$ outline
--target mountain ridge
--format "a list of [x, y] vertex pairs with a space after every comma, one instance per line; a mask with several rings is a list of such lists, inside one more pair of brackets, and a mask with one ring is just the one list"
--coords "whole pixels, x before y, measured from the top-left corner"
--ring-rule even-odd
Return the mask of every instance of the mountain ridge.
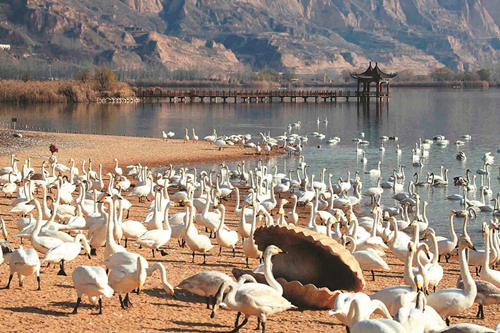
[[393, 71], [408, 69], [424, 74], [439, 66], [447, 66], [454, 70], [467, 71], [496, 66], [500, 58], [500, 10], [494, 0], [167, 0], [55, 0], [51, 1], [31, 0], [0, 0], [0, 41], [12, 44], [12, 53], [18, 56], [28, 53], [64, 61], [89, 61], [95, 64], [106, 64], [124, 69], [139, 70], [153, 66], [174, 70], [183, 69], [202, 69], [212, 72], [239, 72], [249, 68], [255, 71], [267, 68], [305, 73], [338, 72], [362, 68], [370, 61], [378, 61], [380, 65]]

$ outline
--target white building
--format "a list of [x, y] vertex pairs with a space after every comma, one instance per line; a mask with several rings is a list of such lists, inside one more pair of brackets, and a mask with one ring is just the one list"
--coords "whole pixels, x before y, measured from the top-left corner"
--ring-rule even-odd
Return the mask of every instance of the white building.
[[0, 43], [0, 49], [5, 50], [10, 50], [11, 47], [10, 44], [4, 44]]

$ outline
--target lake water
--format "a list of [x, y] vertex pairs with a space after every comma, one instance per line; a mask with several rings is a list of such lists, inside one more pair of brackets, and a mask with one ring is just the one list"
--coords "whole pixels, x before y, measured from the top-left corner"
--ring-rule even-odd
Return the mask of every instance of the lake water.
[[[467, 168], [474, 172], [483, 167], [482, 155], [490, 150], [495, 156], [500, 144], [500, 129], [499, 122], [500, 90], [422, 89], [392, 89], [390, 102], [377, 107], [375, 103], [371, 103], [368, 109], [353, 103], [270, 103], [248, 104], [168, 104], [104, 105], [45, 105], [23, 106], [0, 105], [0, 121], [9, 121], [13, 117], [17, 117], [19, 124], [37, 129], [136, 136], [161, 136], [162, 130], [175, 132], [177, 137], [183, 137], [183, 127], [195, 128], [200, 138], [211, 134], [213, 129], [217, 129], [218, 134], [251, 134], [258, 140], [258, 132], [270, 132], [272, 136], [283, 135], [289, 123], [301, 121], [302, 126], [292, 132], [304, 135], [315, 131], [325, 134], [326, 138], [337, 136], [342, 140], [337, 146], [327, 146], [324, 141], [311, 136], [303, 153], [312, 173], [318, 175], [323, 166], [336, 176], [346, 178], [347, 171], [360, 171], [364, 189], [375, 186], [376, 178], [363, 174], [364, 170], [376, 168], [378, 160], [382, 161], [382, 176], [387, 179], [400, 162], [406, 166], [406, 185], [420, 169], [412, 166], [411, 152], [419, 138], [425, 139], [441, 134], [451, 141], [447, 147], [432, 146], [421, 171], [424, 176], [428, 172], [439, 174], [441, 164], [448, 168], [451, 181], [454, 176], [464, 175]], [[450, 209], [460, 209], [459, 202], [446, 200], [447, 196], [461, 191], [451, 184], [444, 188], [417, 188], [422, 199], [429, 202], [428, 217], [438, 233], [447, 235], [447, 221]], [[278, 165], [279, 172], [296, 169], [298, 157], [285, 156], [266, 160], [269, 165]], [[371, 144], [364, 147], [368, 161], [365, 167], [359, 161], [352, 138], [358, 137], [360, 131]], [[482, 221], [489, 221], [491, 214], [481, 213], [475, 221], [471, 221], [469, 229], [474, 241], [482, 243], [480, 232]], [[490, 172], [494, 197], [499, 190], [498, 169], [499, 159]], [[379, 150], [382, 135], [397, 136], [399, 141], [385, 141], [386, 153], [382, 155]], [[463, 134], [470, 134], [473, 139], [465, 145], [457, 147], [454, 143]], [[394, 207], [391, 190], [385, 189], [383, 203]], [[455, 157], [459, 150], [467, 154], [467, 162], [458, 162]], [[399, 161], [395, 151], [395, 144], [401, 145], [403, 153]], [[216, 164], [198, 166], [206, 169], [215, 168]], [[462, 222], [456, 220], [456, 229]], [[246, 163], [254, 166], [256, 161]], [[478, 191], [475, 198], [481, 199]], [[320, 123], [315, 122], [319, 116]], [[327, 118], [328, 124], [322, 122]]]

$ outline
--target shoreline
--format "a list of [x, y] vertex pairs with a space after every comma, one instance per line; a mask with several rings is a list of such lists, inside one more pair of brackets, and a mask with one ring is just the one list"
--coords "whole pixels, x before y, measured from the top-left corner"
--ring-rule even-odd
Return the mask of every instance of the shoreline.
[[[18, 166], [20, 170], [25, 159], [31, 158], [32, 167], [39, 168], [43, 160], [47, 160], [50, 156], [49, 145], [54, 143], [59, 149], [58, 162], [67, 165], [70, 158], [75, 159], [76, 165], [80, 169], [82, 161], [91, 158], [94, 170], [98, 169], [99, 164], [102, 164], [104, 172], [112, 171], [115, 165], [114, 158], [118, 158], [120, 167], [140, 163], [151, 168], [164, 167], [174, 165], [224, 161], [235, 161], [259, 157], [278, 156], [283, 153], [278, 149], [273, 149], [269, 154], [256, 154], [252, 148], [245, 148], [240, 144], [224, 147], [220, 152], [216, 146], [206, 141], [184, 143], [182, 139], [169, 139], [168, 141], [158, 138], [120, 136], [108, 135], [62, 133], [43, 132], [16, 130], [2, 130], [0, 132], [2, 146], [0, 150], [0, 165], [10, 165], [10, 156], [13, 152], [19, 160]], [[14, 133], [22, 133], [22, 138], [14, 137]]]

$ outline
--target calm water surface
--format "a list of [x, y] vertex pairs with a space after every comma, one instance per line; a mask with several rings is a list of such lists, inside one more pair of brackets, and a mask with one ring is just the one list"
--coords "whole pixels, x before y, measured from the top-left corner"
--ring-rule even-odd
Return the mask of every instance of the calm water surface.
[[[289, 123], [301, 121], [302, 127], [293, 131], [302, 135], [315, 131], [325, 134], [326, 138], [337, 136], [343, 140], [337, 146], [330, 146], [312, 136], [303, 152], [306, 160], [311, 166], [310, 171], [318, 176], [321, 169], [326, 166], [328, 172], [345, 179], [348, 171], [362, 171], [376, 168], [378, 160], [382, 161], [382, 176], [387, 179], [398, 163], [406, 164], [406, 185], [420, 169], [412, 166], [411, 152], [419, 138], [428, 138], [441, 133], [452, 142], [445, 148], [433, 145], [421, 171], [424, 176], [428, 172], [439, 174], [441, 164], [449, 169], [450, 178], [464, 174], [467, 167], [474, 172], [483, 167], [482, 155], [490, 150], [495, 156], [500, 144], [500, 128], [499, 124], [500, 90], [393, 89], [390, 102], [378, 108], [372, 103], [369, 110], [354, 103], [317, 103], [201, 104], [76, 105], [0, 106], [0, 121], [9, 121], [13, 117], [17, 117], [20, 124], [38, 128], [65, 131], [136, 136], [161, 136], [161, 130], [174, 131], [178, 137], [183, 137], [183, 127], [194, 128], [201, 138], [212, 133], [214, 127], [219, 134], [253, 134], [258, 141], [258, 132], [269, 132], [274, 136], [284, 134]], [[460, 209], [459, 202], [447, 200], [445, 196], [459, 192], [459, 188], [450, 185], [446, 188], [417, 189], [422, 199], [429, 202], [428, 217], [439, 234], [447, 233], [447, 220], [450, 209]], [[371, 142], [365, 148], [368, 164], [364, 168], [355, 152], [355, 146], [351, 139], [359, 136], [360, 131], [365, 133], [365, 139]], [[298, 158], [288, 156], [265, 160], [271, 165], [278, 165], [279, 173], [296, 168]], [[481, 223], [490, 219], [491, 214], [481, 213], [469, 228], [476, 243], [482, 243], [480, 232]], [[499, 156], [491, 174], [494, 196], [499, 191], [498, 168], [500, 161]], [[398, 141], [387, 141], [385, 155], [379, 152], [381, 135], [398, 136]], [[363, 189], [376, 185], [376, 178], [362, 173]], [[457, 147], [454, 143], [463, 134], [471, 134], [473, 139], [464, 146]], [[384, 190], [383, 203], [391, 206], [395, 205], [390, 188]], [[467, 162], [456, 161], [455, 156], [459, 149], [467, 154]], [[395, 144], [402, 146], [403, 154], [399, 161], [395, 153]], [[198, 166], [205, 169], [216, 168], [215, 164]], [[455, 227], [459, 228], [461, 221], [456, 220]], [[315, 121], [319, 117], [321, 121], [319, 125]], [[246, 163], [254, 166], [256, 161]], [[322, 149], [316, 148], [321, 143]], [[477, 199], [481, 198], [478, 190]], [[322, 122], [327, 118], [328, 124]]]

